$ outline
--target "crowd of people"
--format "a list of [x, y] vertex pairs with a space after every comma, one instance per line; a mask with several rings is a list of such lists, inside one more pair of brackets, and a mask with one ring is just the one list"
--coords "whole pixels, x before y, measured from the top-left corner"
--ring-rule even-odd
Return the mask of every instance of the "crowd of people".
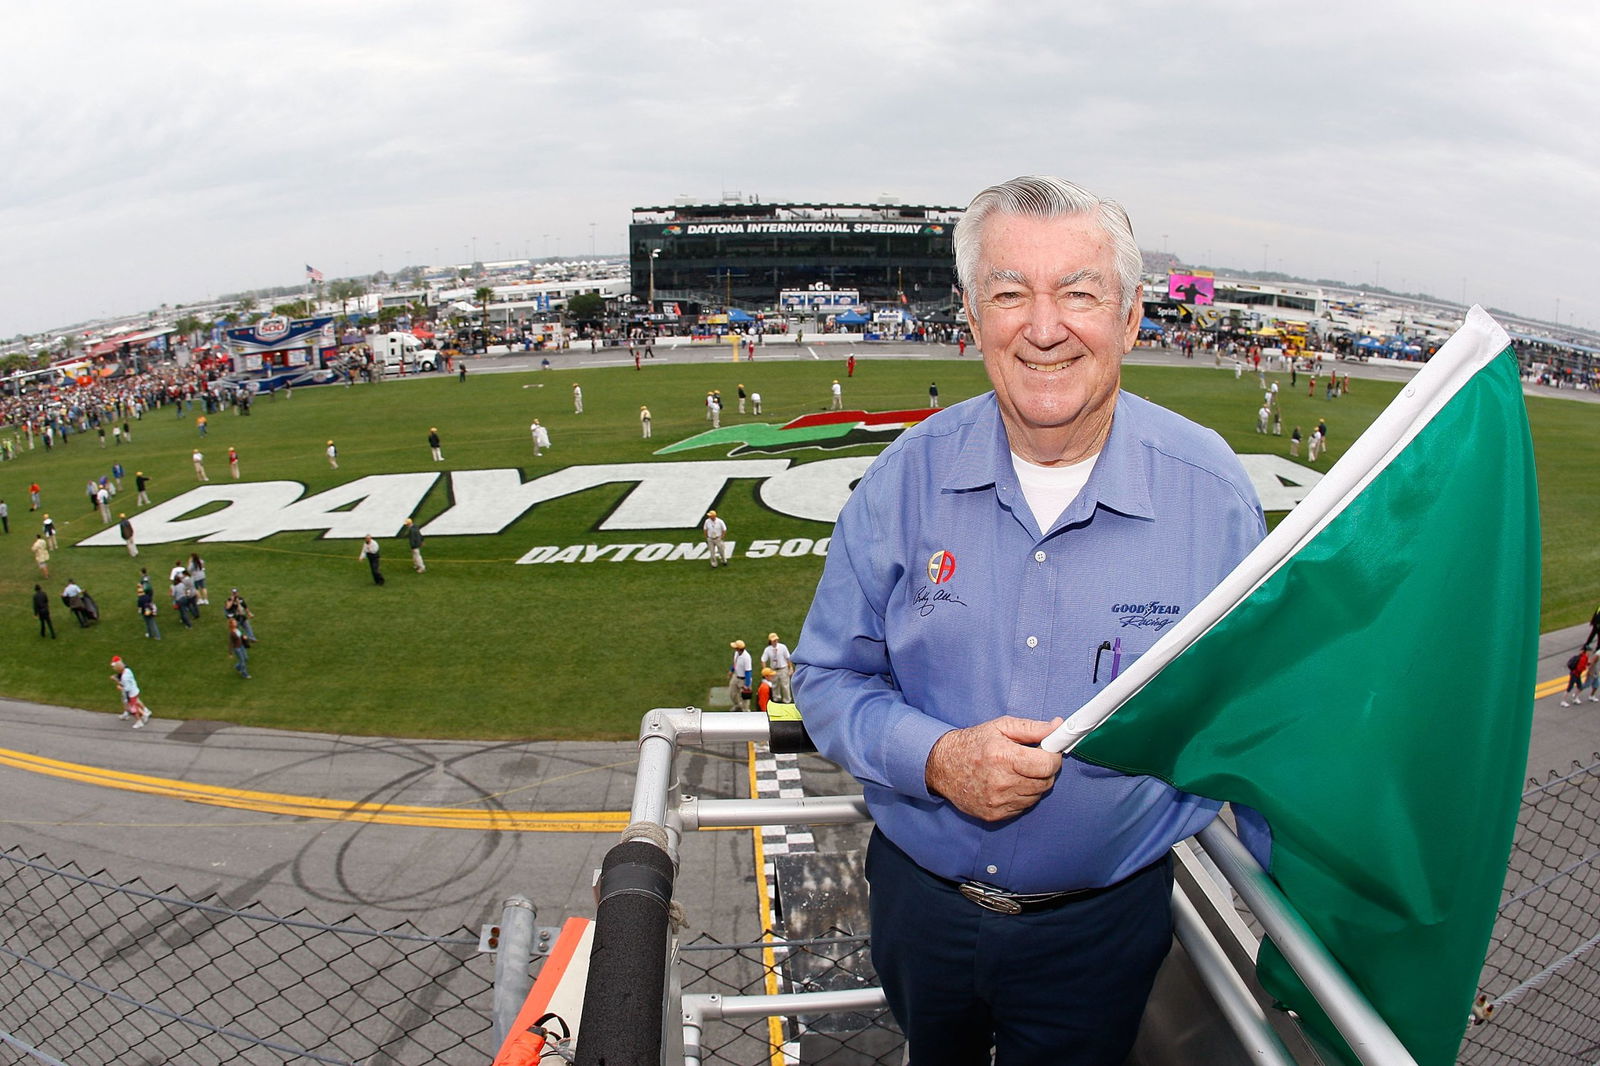
[[18, 459], [24, 451], [81, 443], [85, 437], [102, 448], [132, 444], [134, 427], [147, 415], [176, 405], [178, 418], [199, 407], [203, 414], [214, 414], [232, 408], [243, 414], [249, 413], [254, 393], [222, 377], [218, 370], [193, 364], [186, 367], [170, 366], [79, 383], [64, 388], [46, 387], [0, 397], [0, 461]]
[[[1302, 367], [1302, 360], [1288, 358], [1277, 364], [1276, 354], [1264, 354], [1259, 350], [1241, 352], [1232, 361], [1235, 379], [1242, 380], [1248, 367], [1252, 368], [1261, 397], [1255, 411], [1254, 430], [1261, 435], [1284, 436], [1284, 425], [1279, 381], [1269, 378], [1271, 372], [1288, 372], [1290, 389], [1297, 387]], [[1307, 461], [1314, 463], [1327, 455], [1329, 429], [1325, 417], [1319, 417], [1308, 435], [1300, 425], [1293, 425], [1288, 437], [1288, 456], [1299, 459], [1304, 445]], [[1330, 401], [1347, 394], [1350, 388], [1348, 372], [1341, 376], [1330, 369], [1325, 378], [1324, 398]], [[1320, 358], [1304, 360], [1304, 368], [1309, 370], [1307, 398], [1317, 397], [1317, 386], [1322, 369]], [[1281, 364], [1281, 371], [1268, 369]]]
[[[210, 607], [206, 562], [197, 552], [177, 561], [167, 575], [167, 597], [179, 624], [186, 630], [196, 629], [204, 615], [203, 608]], [[234, 668], [243, 679], [250, 679], [248, 650], [256, 641], [253, 625], [254, 613], [240, 589], [233, 587], [223, 606], [222, 619], [226, 628], [227, 643]], [[144, 639], [163, 640], [155, 587], [147, 567], [141, 567], [135, 588], [134, 611], [142, 623]], [[93, 595], [70, 577], [60, 593], [60, 600], [69, 610], [81, 629], [101, 623], [101, 609]], [[51, 611], [51, 599], [41, 584], [35, 584], [32, 597], [33, 613], [38, 620], [40, 638], [58, 639]], [[146, 719], [136, 718], [136, 729]]]

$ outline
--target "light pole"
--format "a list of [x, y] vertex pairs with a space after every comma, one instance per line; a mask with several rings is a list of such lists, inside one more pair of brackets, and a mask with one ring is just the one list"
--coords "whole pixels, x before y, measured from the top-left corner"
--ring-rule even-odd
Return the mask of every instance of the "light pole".
[[654, 299], [655, 283], [654, 279], [655, 261], [661, 252], [661, 248], [653, 248], [650, 253], [649, 268], [649, 280], [647, 313], [654, 314]]

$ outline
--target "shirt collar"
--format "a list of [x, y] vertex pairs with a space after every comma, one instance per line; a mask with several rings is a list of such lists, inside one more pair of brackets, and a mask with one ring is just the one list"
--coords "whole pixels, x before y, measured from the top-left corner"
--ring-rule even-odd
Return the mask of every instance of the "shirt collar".
[[[1096, 505], [1133, 517], [1152, 518], [1154, 512], [1141, 444], [1145, 437], [1143, 402], [1123, 391], [1118, 396], [1111, 431], [1084, 490], [1063, 515], [1063, 519], [1085, 515]], [[971, 423], [966, 442], [939, 488], [949, 491], [963, 491], [992, 486], [1006, 505], [1021, 498], [1007, 437], [996, 398], [991, 391], [983, 399]]]

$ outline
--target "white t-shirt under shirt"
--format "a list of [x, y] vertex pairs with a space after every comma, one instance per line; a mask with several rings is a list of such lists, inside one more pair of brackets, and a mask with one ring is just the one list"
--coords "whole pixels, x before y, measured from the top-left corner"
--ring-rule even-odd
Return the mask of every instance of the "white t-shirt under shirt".
[[1048, 532], [1058, 518], [1081, 491], [1093, 471], [1099, 452], [1075, 464], [1048, 467], [1036, 465], [1022, 459], [1013, 452], [1011, 459], [1025, 497], [1041, 532]]

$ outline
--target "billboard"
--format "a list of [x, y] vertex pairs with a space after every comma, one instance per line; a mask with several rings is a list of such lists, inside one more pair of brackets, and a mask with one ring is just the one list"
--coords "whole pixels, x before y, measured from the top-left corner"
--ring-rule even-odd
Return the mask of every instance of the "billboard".
[[226, 330], [226, 338], [236, 352], [259, 352], [295, 346], [302, 346], [320, 341], [331, 345], [331, 316], [290, 320], [281, 316], [269, 316], [250, 326]]
[[915, 236], [920, 235], [943, 236], [952, 229], [950, 225], [915, 221], [782, 220], [751, 220], [713, 220], [693, 222], [688, 221], [657, 225], [635, 224], [629, 228], [636, 238], [669, 238], [678, 237], [748, 235], [785, 237], [822, 234], [845, 235], [878, 235]]
[[1215, 279], [1211, 272], [1175, 273], [1169, 273], [1168, 286], [1168, 295], [1171, 300], [1197, 306], [1214, 304]]
[[808, 310], [823, 313], [839, 313], [855, 309], [861, 303], [859, 290], [832, 290], [819, 283], [806, 290], [782, 290], [779, 295], [779, 307], [786, 311]]

